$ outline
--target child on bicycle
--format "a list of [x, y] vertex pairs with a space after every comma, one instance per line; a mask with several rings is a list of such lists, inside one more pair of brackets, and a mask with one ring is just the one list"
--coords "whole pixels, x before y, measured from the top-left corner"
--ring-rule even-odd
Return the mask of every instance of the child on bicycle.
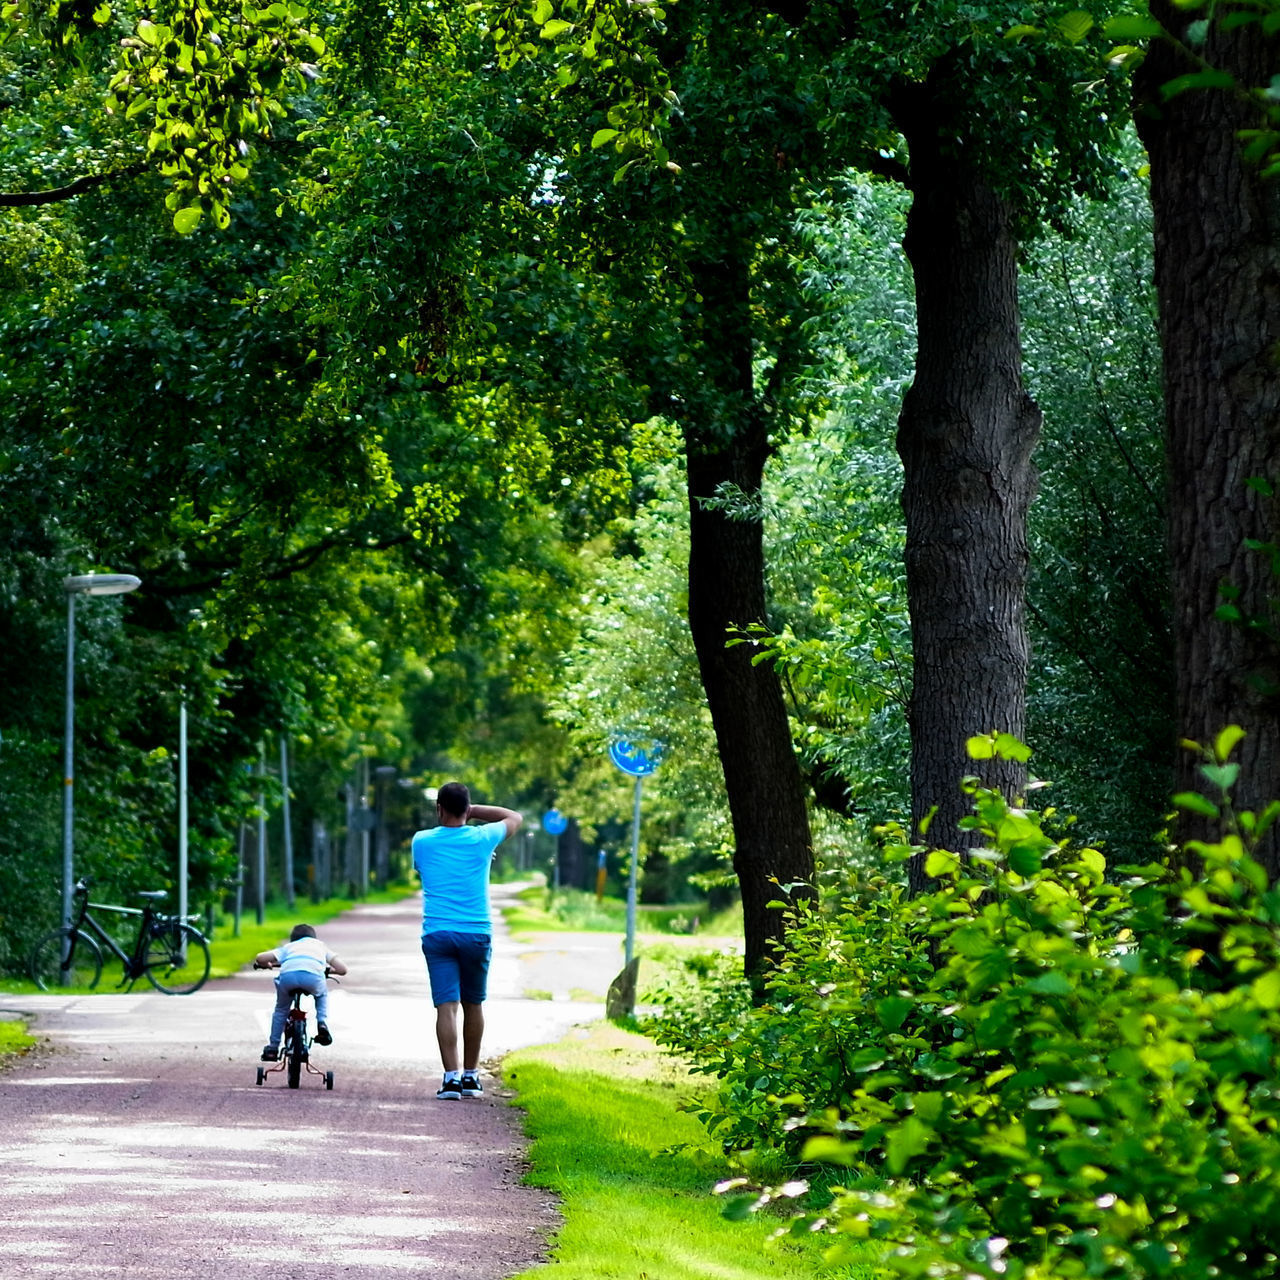
[[345, 964], [326, 948], [310, 925], [300, 923], [294, 926], [288, 942], [277, 948], [259, 953], [254, 959], [254, 968], [279, 968], [280, 972], [276, 979], [276, 997], [271, 1024], [270, 1041], [262, 1051], [261, 1060], [275, 1062], [279, 1056], [279, 1046], [294, 993], [300, 990], [315, 997], [317, 1024], [316, 1042], [326, 1046], [332, 1043], [332, 1036], [327, 1025], [328, 997], [326, 970], [339, 975], [348, 973]]

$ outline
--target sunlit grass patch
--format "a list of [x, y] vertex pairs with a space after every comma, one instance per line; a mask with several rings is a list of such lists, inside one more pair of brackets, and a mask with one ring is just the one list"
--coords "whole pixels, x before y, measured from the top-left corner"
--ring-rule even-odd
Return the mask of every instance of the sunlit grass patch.
[[[576, 889], [549, 890], [545, 887], [533, 886], [520, 893], [516, 904], [505, 909], [506, 922], [513, 934], [565, 931], [624, 933], [626, 926], [626, 904], [623, 899], [606, 896], [598, 901], [594, 893]], [[636, 933], [666, 936], [717, 934], [742, 936], [741, 910], [732, 908], [712, 916], [695, 902], [671, 905], [642, 905], [637, 909]]]
[[[223, 916], [217, 923], [210, 944], [212, 965], [209, 978], [227, 977], [245, 967], [260, 951], [273, 949], [285, 941], [294, 924], [304, 922], [319, 929], [324, 923], [359, 904], [348, 898], [332, 898], [316, 903], [300, 898], [292, 909], [282, 902], [267, 904], [262, 925], [257, 924], [254, 911], [250, 909], [242, 913], [239, 937], [232, 935], [233, 922], [231, 916]], [[408, 884], [399, 884], [369, 895], [361, 902], [366, 903], [395, 902], [411, 895], [413, 891]]]
[[[781, 1220], [765, 1216], [729, 1222], [711, 1189], [729, 1173], [721, 1152], [702, 1125], [678, 1106], [697, 1086], [684, 1067], [644, 1038], [607, 1023], [598, 1023], [556, 1045], [512, 1054], [503, 1063], [503, 1080], [515, 1090], [532, 1140], [528, 1181], [560, 1195], [564, 1222], [552, 1241], [552, 1264], [563, 1280], [632, 1280], [643, 1275], [655, 1280], [772, 1280], [777, 1277], [838, 1276], [861, 1280], [871, 1272], [861, 1267], [834, 1272], [823, 1270], [821, 1241], [773, 1240]], [[547, 1279], [544, 1268], [525, 1275]]]
[[24, 1052], [37, 1043], [37, 1039], [27, 1033], [27, 1024], [21, 1020], [0, 1017], [0, 1060]]

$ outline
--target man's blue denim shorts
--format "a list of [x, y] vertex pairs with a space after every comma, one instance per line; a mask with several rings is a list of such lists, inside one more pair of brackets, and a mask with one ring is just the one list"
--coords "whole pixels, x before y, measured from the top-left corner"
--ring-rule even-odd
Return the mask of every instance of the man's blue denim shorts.
[[440, 931], [422, 936], [421, 945], [428, 969], [433, 1001], [435, 1006], [460, 1001], [470, 1004], [483, 1004], [487, 993], [487, 974], [492, 950], [490, 935]]

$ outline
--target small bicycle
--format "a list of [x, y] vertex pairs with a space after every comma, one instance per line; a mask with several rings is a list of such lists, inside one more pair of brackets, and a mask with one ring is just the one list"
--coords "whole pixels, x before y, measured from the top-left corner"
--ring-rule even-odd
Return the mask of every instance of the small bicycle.
[[[70, 926], [51, 931], [34, 946], [29, 962], [30, 975], [42, 991], [94, 989], [101, 975], [104, 947], [123, 963], [123, 975], [117, 986], [130, 988], [139, 977], [145, 976], [152, 986], [167, 995], [191, 994], [203, 985], [209, 974], [211, 961], [207, 938], [197, 929], [177, 916], [157, 912], [156, 903], [167, 896], [165, 891], [140, 891], [137, 896], [145, 901], [141, 909], [88, 901], [91, 880], [86, 877], [75, 884], [76, 914]], [[140, 917], [137, 934], [131, 951], [126, 951], [89, 912], [89, 908]]]
[[[334, 1086], [334, 1072], [321, 1071], [310, 1063], [309, 1052], [313, 1037], [309, 1034], [307, 1012], [301, 1003], [305, 992], [295, 990], [284, 1026], [281, 1055], [276, 1064], [257, 1067], [256, 1082], [261, 1087], [269, 1074], [281, 1071], [287, 1071], [287, 1086], [292, 1089], [299, 1089], [303, 1071], [322, 1077], [326, 1090], [332, 1090]], [[270, 967], [255, 964], [254, 969]], [[326, 969], [325, 978], [330, 978], [330, 972]]]

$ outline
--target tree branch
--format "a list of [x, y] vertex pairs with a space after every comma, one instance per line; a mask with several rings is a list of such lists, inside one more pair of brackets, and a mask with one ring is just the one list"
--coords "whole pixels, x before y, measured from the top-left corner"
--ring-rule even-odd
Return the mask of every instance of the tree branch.
[[119, 178], [135, 176], [145, 171], [146, 166], [140, 163], [120, 170], [83, 177], [63, 187], [43, 191], [22, 193], [0, 192], [0, 207], [29, 207], [46, 205], [65, 201]]

